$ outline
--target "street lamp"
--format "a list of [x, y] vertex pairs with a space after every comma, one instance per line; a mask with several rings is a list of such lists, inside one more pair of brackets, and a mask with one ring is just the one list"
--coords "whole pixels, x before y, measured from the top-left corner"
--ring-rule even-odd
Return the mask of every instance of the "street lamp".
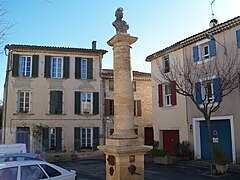
[[227, 49], [223, 44], [216, 40], [212, 34], [213, 33], [207, 32], [206, 31], [205, 35], [208, 39], [213, 40], [214, 40], [224, 48], [224, 54], [227, 55]]

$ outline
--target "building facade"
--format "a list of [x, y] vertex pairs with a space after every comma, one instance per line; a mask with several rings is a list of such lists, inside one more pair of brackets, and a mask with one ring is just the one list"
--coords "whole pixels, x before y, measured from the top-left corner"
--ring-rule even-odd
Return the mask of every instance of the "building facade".
[[4, 50], [8, 51], [8, 61], [4, 92], [3, 131], [2, 135], [3, 143], [26, 143], [28, 152], [33, 152], [37, 150], [44, 151], [49, 154], [59, 152], [78, 152], [88, 149], [96, 149], [97, 145], [104, 143], [103, 130], [102, 111], [101, 104], [102, 100], [101, 77], [102, 57], [108, 51], [102, 50], [97, 50], [93, 42], [93, 49], [72, 48], [41, 46], [17, 45], [6, 45]]
[[[170, 141], [170, 139], [161, 134], [161, 129], [179, 129], [179, 141], [188, 140], [192, 145], [194, 152], [194, 157], [198, 159], [210, 159], [210, 150], [206, 122], [202, 114], [197, 107], [202, 108], [205, 101], [203, 97], [207, 98], [208, 104], [204, 107], [210, 108], [221, 102], [219, 109], [211, 114], [211, 119], [213, 142], [215, 147], [221, 147], [223, 152], [227, 155], [228, 159], [234, 163], [240, 160], [240, 139], [239, 122], [240, 88], [238, 82], [238, 88], [234, 89], [231, 93], [224, 97], [222, 97], [220, 86], [223, 81], [222, 78], [227, 76], [229, 72], [225, 72], [226, 76], [219, 77], [218, 70], [214, 69], [208, 77], [198, 76], [193, 84], [194, 97], [196, 104], [189, 98], [176, 94], [177, 103], [173, 100], [169, 100], [168, 95], [175, 98], [174, 91], [174, 84], [168, 89], [161, 78], [157, 75], [159, 71], [159, 64], [166, 69], [167, 74], [176, 63], [177, 58], [184, 68], [190, 65], [205, 68], [216, 62], [223, 65], [232, 59], [239, 63], [240, 47], [240, 17], [237, 17], [220, 24], [215, 24], [210, 28], [206, 30], [176, 43], [147, 57], [146, 61], [151, 62], [152, 68], [152, 76], [156, 76], [159, 81], [154, 83], [156, 88], [153, 88], [153, 113], [154, 139], [161, 141]], [[237, 67], [232, 66], [232, 72]], [[165, 103], [161, 104], [162, 98]]]
[[[152, 92], [151, 87], [151, 73], [146, 73], [135, 71], [133, 71], [133, 79], [134, 101], [134, 117], [135, 133], [138, 134], [139, 138], [143, 139], [145, 144], [151, 144], [153, 141], [152, 114], [152, 105], [151, 96]], [[113, 76], [114, 72], [110, 69], [102, 69], [102, 75], [104, 94], [105, 103], [104, 104], [104, 115], [105, 133], [105, 137], [108, 138], [113, 134], [114, 128], [114, 91], [114, 83]]]

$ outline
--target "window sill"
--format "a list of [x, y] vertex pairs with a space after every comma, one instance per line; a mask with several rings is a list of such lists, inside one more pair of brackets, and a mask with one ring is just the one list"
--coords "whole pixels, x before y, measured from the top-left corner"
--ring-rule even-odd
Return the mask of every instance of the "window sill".
[[[208, 104], [208, 108], [213, 107], [211, 106], [215, 107], [220, 103], [215, 102], [213, 103]], [[200, 108], [203, 108], [204, 106], [205, 105], [202, 104], [198, 105]]]
[[78, 80], [86, 82], [97, 81], [97, 79], [75, 79]]
[[201, 59], [196, 62], [197, 64], [201, 64], [209, 62], [213, 60], [215, 58], [213, 57], [208, 57], [210, 58]]
[[47, 116], [65, 116], [67, 114], [52, 114], [46, 113]]
[[18, 113], [13, 113], [13, 115], [36, 115], [33, 113], [28, 113], [16, 112]]
[[169, 106], [165, 106], [161, 107], [161, 109], [166, 110], [174, 109], [173, 108], [177, 105], [167, 105]]

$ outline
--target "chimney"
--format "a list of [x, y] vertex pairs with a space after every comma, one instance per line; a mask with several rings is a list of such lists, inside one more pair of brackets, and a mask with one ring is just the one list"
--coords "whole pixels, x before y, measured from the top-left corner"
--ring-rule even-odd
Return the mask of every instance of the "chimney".
[[95, 50], [96, 50], [96, 45], [97, 41], [92, 41], [92, 49]]

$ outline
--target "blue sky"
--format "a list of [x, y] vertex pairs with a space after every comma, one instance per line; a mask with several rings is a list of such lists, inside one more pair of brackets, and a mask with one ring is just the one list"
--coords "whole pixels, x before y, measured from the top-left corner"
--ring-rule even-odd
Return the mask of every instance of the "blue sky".
[[[111, 25], [115, 19], [114, 12], [119, 7], [124, 7], [124, 19], [130, 26], [128, 33], [139, 38], [137, 42], [132, 46], [132, 68], [139, 71], [150, 72], [150, 63], [145, 62], [145, 57], [178, 41], [209, 28], [209, 22], [212, 18], [210, 4], [212, 0], [167, 0], [169, 1], [158, 0], [65, 0], [4, 0], [4, 7], [7, 12], [4, 18], [5, 21], [15, 24], [10, 30], [3, 44], [18, 44], [33, 45], [56, 46], [70, 47], [91, 48], [91, 41], [96, 40], [98, 49], [104, 49], [109, 52], [103, 57], [103, 68], [113, 68], [113, 59], [112, 48], [108, 46], [106, 42], [115, 34], [115, 28]], [[215, 0], [213, 7], [215, 18], [221, 23], [240, 15], [239, 9], [240, 5], [240, 0]], [[6, 67], [7, 58], [3, 52], [0, 56], [0, 101], [2, 98]]]

